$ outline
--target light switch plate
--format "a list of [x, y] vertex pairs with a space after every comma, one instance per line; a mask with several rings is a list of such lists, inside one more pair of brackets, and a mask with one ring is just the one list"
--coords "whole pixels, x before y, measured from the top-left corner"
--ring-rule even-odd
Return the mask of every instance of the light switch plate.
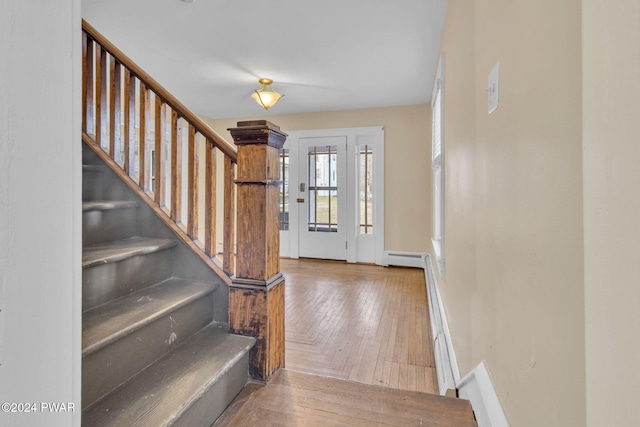
[[489, 74], [488, 81], [488, 87], [487, 91], [488, 95], [488, 114], [490, 114], [498, 108], [499, 102], [499, 63], [496, 64]]

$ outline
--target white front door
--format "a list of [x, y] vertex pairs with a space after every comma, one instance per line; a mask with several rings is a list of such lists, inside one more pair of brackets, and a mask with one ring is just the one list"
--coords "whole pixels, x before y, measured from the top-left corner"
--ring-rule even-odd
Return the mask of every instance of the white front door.
[[299, 196], [297, 200], [299, 223], [299, 257], [305, 257], [343, 260], [347, 260], [347, 236], [346, 232], [347, 218], [346, 192], [347, 176], [346, 152], [347, 140], [346, 136], [331, 136], [327, 137], [316, 137], [300, 138], [298, 147], [299, 169], [300, 178], [298, 192]]

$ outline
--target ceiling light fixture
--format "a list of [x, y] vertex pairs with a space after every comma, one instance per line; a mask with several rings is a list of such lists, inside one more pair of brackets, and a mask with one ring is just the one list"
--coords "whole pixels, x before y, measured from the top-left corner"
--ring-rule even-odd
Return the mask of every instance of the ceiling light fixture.
[[258, 80], [262, 86], [260, 90], [255, 90], [251, 96], [256, 102], [266, 110], [275, 105], [278, 101], [283, 95], [276, 92], [271, 88], [272, 80], [267, 78], [262, 78]]

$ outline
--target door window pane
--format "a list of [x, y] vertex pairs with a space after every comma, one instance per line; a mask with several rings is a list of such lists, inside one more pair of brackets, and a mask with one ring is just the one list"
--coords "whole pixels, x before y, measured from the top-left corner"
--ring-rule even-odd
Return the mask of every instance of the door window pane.
[[338, 232], [338, 227], [337, 221], [338, 215], [338, 207], [337, 198], [338, 194], [337, 179], [337, 146], [314, 146], [308, 148], [308, 163], [309, 177], [308, 196], [309, 200], [308, 207], [308, 230], [316, 232]]

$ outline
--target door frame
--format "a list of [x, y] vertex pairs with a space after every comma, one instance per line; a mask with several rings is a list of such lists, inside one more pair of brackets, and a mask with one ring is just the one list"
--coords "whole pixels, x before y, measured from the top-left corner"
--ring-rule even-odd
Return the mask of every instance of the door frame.
[[[366, 262], [384, 265], [383, 259], [384, 251], [384, 127], [380, 126], [309, 130], [283, 131], [289, 135], [283, 147], [289, 150], [289, 231], [280, 231], [280, 256], [297, 259], [299, 255], [299, 223], [302, 216], [295, 199], [306, 197], [305, 193], [299, 191], [299, 139], [304, 138], [337, 137], [346, 137], [347, 145], [347, 221], [346, 236], [347, 254], [346, 259], [348, 263]], [[359, 164], [358, 159], [358, 146], [365, 143], [373, 146], [373, 222], [373, 234], [364, 235], [359, 232], [360, 227], [356, 222], [358, 217], [357, 180]]]

